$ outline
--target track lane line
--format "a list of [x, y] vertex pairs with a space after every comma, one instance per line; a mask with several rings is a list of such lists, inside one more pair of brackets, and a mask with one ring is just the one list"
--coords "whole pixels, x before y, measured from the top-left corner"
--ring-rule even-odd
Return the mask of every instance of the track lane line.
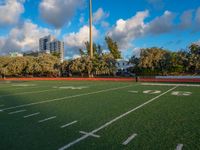
[[[179, 86], [175, 86], [177, 87], [174, 87], [159, 95], [153, 98], [138, 106], [127, 112], [126, 112], [123, 114], [119, 116], [104, 124], [98, 128], [93, 130], [90, 132], [88, 133], [94, 134], [99, 131], [103, 129], [117, 121], [122, 118], [139, 109], [152, 102], [156, 100], [162, 96], [177, 88]], [[84, 140], [90, 136], [91, 135], [87, 134], [83, 136], [82, 136], [79, 138], [58, 149], [59, 150], [63, 150], [67, 149], [80, 142]]]

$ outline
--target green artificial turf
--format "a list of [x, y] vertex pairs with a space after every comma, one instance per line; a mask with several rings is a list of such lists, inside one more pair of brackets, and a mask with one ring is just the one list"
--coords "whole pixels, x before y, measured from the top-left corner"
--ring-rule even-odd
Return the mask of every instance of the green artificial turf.
[[[93, 134], [100, 135], [100, 139], [90, 136], [73, 145], [68, 149], [83, 150], [119, 150], [123, 149], [128, 150], [136, 149], [137, 150], [174, 150], [178, 144], [183, 144], [183, 150], [196, 150], [200, 149], [200, 87], [191, 87], [179, 86], [172, 90], [175, 86], [167, 86], [141, 85], [141, 83], [128, 82], [82, 81], [29, 81], [25, 82], [18, 82], [0, 83], [0, 110], [4, 110], [0, 114], [0, 150], [56, 150], [74, 141], [83, 136], [79, 131], [91, 132], [101, 127], [107, 123], [109, 124]], [[176, 95], [172, 95], [173, 91], [192, 92], [190, 96]], [[121, 144], [134, 133], [138, 135], [126, 145]], [[139, 106], [140, 108], [112, 122], [111, 121], [131, 110]], [[155, 90], [162, 92], [155, 94], [145, 94], [144, 91]], [[40, 123], [38, 121], [54, 116], [57, 118]], [[60, 128], [61, 126], [74, 121], [78, 122], [64, 128]], [[36, 113], [41, 113], [37, 115], [27, 118], [22, 117]], [[8, 114], [20, 110], [27, 110], [23, 112], [14, 114]], [[141, 105], [145, 103], [151, 100], [153, 101], [143, 106]], [[67, 87], [73, 87], [74, 89], [67, 89]], [[76, 89], [78, 87], [85, 87], [82, 89]]]

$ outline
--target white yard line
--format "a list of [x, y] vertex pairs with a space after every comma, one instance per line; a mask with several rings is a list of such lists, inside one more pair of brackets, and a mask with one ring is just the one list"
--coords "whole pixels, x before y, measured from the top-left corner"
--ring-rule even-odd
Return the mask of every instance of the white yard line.
[[129, 138], [128, 136], [127, 140], [125, 140], [122, 144], [122, 145], [126, 145], [134, 139], [137, 135], [135, 132], [134, 134], [132, 134]]
[[79, 133], [89, 136], [95, 137], [96, 138], [100, 138], [100, 136], [95, 134], [86, 132], [84, 131], [79, 131]]
[[74, 124], [78, 122], [77, 120], [72, 122], [71, 122], [67, 124], [61, 126], [60, 128], [64, 128]]
[[146, 85], [159, 86], [173, 86], [186, 87], [200, 87], [200, 85], [198, 84], [169, 84], [165, 83], [167, 84], [163, 83], [141, 83], [141, 85], [145, 85], [146, 87]]
[[58, 101], [65, 100], [73, 98], [85, 96], [90, 95], [99, 94], [97, 93], [102, 93], [106, 92], [113, 91], [126, 88], [133, 86], [134, 85], [129, 85], [127, 86], [115, 88], [112, 88], [98, 91], [94, 92], [86, 93], [75, 95], [63, 97], [49, 100], [42, 101], [33, 103], [26, 104], [20, 105], [15, 106], [2, 109], [0, 111], [10, 110], [12, 109], [26, 107], [40, 104], [53, 102]]
[[[93, 130], [94, 131], [89, 132], [92, 134], [94, 134], [99, 131], [103, 129], [117, 121], [122, 118], [139, 109], [152, 102], [156, 100], [162, 96], [177, 88], [177, 87], [178, 86], [174, 87], [159, 95], [155, 97], [140, 105], [125, 113], [119, 116], [108, 122], [104, 124], [98, 128]], [[86, 134], [68, 144], [58, 149], [59, 150], [63, 150], [67, 149], [76, 144], [84, 140], [90, 136], [90, 134]]]
[[182, 150], [183, 146], [183, 144], [178, 144], [176, 148], [176, 150]]
[[46, 121], [51, 120], [56, 118], [56, 116], [51, 117], [47, 118], [46, 118], [42, 120], [39, 120], [38, 123], [41, 123]]
[[35, 113], [31, 114], [30, 114], [23, 117], [23, 118], [27, 118], [35, 116], [40, 114], [40, 112]]
[[19, 113], [27, 111], [25, 110], [19, 110], [17, 111], [16, 111], [8, 113], [10, 115]]
[[52, 89], [50, 90], [44, 90], [40, 91], [42, 90], [38, 91], [27, 92], [23, 92], [14, 94], [9, 94], [0, 96], [1, 99], [1, 97], [5, 97], [17, 95], [32, 94], [35, 93], [40, 93], [44, 92], [58, 90], [56, 89]]
[[[31, 94], [35, 93], [33, 94], [37, 93], [41, 93], [51, 91], [62, 90], [66, 90], [64, 89], [60, 88], [62, 89], [57, 88], [55, 89], [56, 88], [52, 89], [44, 90], [40, 91], [42, 90], [38, 91], [24, 92], [13, 94], [0, 95], [0, 99], [2, 97], [12, 96], [16, 95], [20, 95]], [[46, 87], [45, 85], [44, 87]], [[38, 88], [38, 87], [37, 86], [37, 88]], [[52, 87], [51, 86], [51, 88], [52, 88]]]
[[17, 88], [13, 86], [10, 87], [9, 86], [7, 90], [15, 90], [24, 89], [28, 89], [26, 88], [30, 89], [39, 88], [37, 86], [31, 87], [23, 87]]
[[130, 93], [140, 93], [137, 91], [127, 91]]

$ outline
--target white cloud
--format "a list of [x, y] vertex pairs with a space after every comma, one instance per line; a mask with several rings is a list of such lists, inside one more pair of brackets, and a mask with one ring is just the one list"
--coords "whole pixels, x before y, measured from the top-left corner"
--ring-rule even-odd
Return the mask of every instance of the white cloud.
[[10, 31], [7, 37], [0, 37], [0, 50], [1, 48], [0, 54], [6, 54], [13, 51], [21, 51], [38, 50], [39, 43], [38, 41], [40, 37], [47, 35], [50, 33], [50, 30], [45, 28], [42, 28], [37, 25], [32, 23], [30, 20], [26, 20], [22, 25], [14, 28]]
[[24, 11], [23, 1], [17, 0], [5, 0], [5, 3], [1, 5], [0, 6], [0, 26], [4, 26], [16, 24], [18, 21], [21, 15]]
[[195, 19], [195, 30], [200, 30], [200, 7], [196, 10]]
[[149, 11], [146, 10], [146, 11], [137, 12], [137, 14], [131, 18], [126, 20], [120, 19], [116, 22], [116, 25], [112, 28], [110, 32], [108, 32], [108, 35], [112, 37], [115, 41], [117, 41], [120, 47], [120, 49], [126, 49], [131, 47], [132, 46], [131, 42], [136, 38], [139, 37], [144, 34], [145, 25], [144, 21], [149, 15]]
[[105, 12], [102, 8], [100, 8], [94, 13], [93, 17], [94, 23], [98, 23], [104, 19], [108, 17], [109, 17], [109, 13]]
[[83, 1], [84, 0], [42, 0], [39, 7], [41, 16], [44, 20], [45, 21], [51, 25], [52, 25], [56, 28], [60, 28], [69, 23], [76, 11], [82, 5]]
[[163, 15], [159, 17], [156, 17], [154, 20], [147, 24], [146, 32], [152, 34], [157, 34], [155, 35], [159, 34], [168, 33], [172, 31], [173, 29], [174, 31], [174, 26], [173, 21], [175, 17], [175, 16], [172, 12], [168, 11], [165, 11]]
[[[78, 32], [73, 32], [63, 36], [66, 47], [66, 54], [69, 56], [73, 56], [79, 54], [79, 49], [81, 48], [85, 48], [85, 42], [89, 41], [89, 27], [85, 25], [86, 26], [81, 27]], [[97, 38], [99, 34], [98, 30], [94, 27], [93, 28], [93, 36], [95, 40]]]
[[[76, 47], [80, 48], [83, 47], [85, 42], [89, 41], [89, 27], [85, 25], [86, 26], [84, 26], [81, 28], [80, 29], [77, 33], [73, 32], [69, 34], [64, 36], [64, 40], [66, 44], [66, 46], [71, 47]], [[93, 36], [95, 39], [98, 35], [98, 32], [96, 28], [94, 26], [93, 29]]]
[[186, 10], [188, 11], [184, 11], [180, 18], [181, 22], [179, 26], [181, 29], [185, 29], [191, 27], [192, 26], [193, 12], [192, 10]]

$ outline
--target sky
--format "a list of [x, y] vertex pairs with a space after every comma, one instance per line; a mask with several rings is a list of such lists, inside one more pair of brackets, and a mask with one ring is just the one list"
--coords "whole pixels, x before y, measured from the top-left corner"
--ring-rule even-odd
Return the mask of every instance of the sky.
[[[102, 45], [103, 48], [106, 52], [105, 36], [109, 36], [118, 43], [122, 56], [127, 59], [134, 55], [139, 55], [140, 49], [150, 47], [161, 47], [173, 51], [185, 49], [192, 43], [200, 43], [200, 0], [93, 0], [93, 35], [95, 43]], [[0, 0], [0, 55], [6, 55], [12, 52], [16, 52], [37, 51], [39, 44], [38, 40], [42, 37], [51, 34], [55, 36], [60, 40], [64, 41], [65, 45], [65, 58], [73, 58], [78, 57], [80, 48], [84, 48], [84, 43], [89, 40], [88, 13], [89, 13], [88, 2], [90, 0]]]

